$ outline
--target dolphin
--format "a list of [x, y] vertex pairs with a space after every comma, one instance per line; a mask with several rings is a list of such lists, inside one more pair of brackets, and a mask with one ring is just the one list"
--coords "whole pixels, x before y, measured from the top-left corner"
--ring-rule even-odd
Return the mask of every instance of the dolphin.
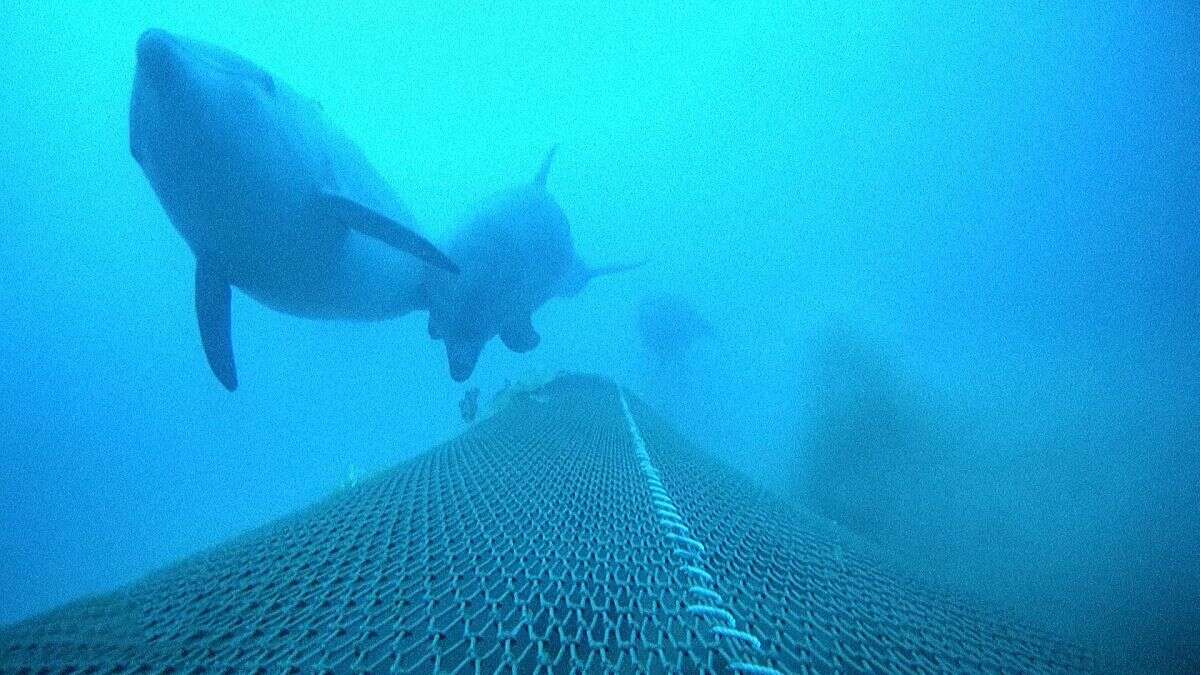
[[682, 360], [693, 344], [703, 338], [710, 338], [716, 335], [716, 329], [695, 310], [685, 298], [670, 294], [660, 294], [644, 299], [640, 305], [637, 317], [637, 327], [642, 344], [648, 354], [661, 361]]
[[451, 279], [458, 266], [419, 232], [410, 213], [357, 147], [327, 119], [319, 104], [303, 96], [246, 59], [217, 46], [152, 29], [139, 36], [129, 122], [130, 149], [170, 219], [195, 255], [195, 307], [203, 349], [212, 372], [226, 389], [234, 391], [238, 384], [230, 333], [231, 287], [236, 287], [265, 306], [287, 314], [318, 319], [383, 320], [425, 308], [425, 275], [429, 269], [440, 269]]
[[467, 220], [454, 230], [445, 248], [448, 255], [462, 266], [458, 275], [434, 268], [427, 277], [430, 337], [444, 342], [452, 378], [460, 383], [471, 376], [483, 347], [493, 337], [498, 336], [507, 348], [519, 354], [533, 350], [541, 339], [532, 324], [532, 314], [552, 297], [576, 295], [595, 277], [637, 268], [646, 261], [593, 268], [578, 258], [574, 251], [568, 219], [546, 188], [547, 178], [556, 149], [551, 148], [531, 182], [501, 192], [481, 202]]

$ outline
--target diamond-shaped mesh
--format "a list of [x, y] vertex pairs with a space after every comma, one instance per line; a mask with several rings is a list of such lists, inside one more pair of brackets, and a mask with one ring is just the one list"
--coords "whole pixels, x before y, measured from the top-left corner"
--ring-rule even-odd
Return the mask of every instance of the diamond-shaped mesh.
[[929, 592], [875, 562], [863, 546], [820, 519], [795, 510], [691, 447], [638, 402], [604, 380], [566, 375], [538, 391], [516, 397], [508, 407], [461, 436], [352, 489], [108, 595], [75, 603], [0, 631], [0, 669], [111, 672], [145, 669], [373, 672], [719, 672], [1076, 671], [1096, 667], [1088, 652], [991, 617], [943, 594]]

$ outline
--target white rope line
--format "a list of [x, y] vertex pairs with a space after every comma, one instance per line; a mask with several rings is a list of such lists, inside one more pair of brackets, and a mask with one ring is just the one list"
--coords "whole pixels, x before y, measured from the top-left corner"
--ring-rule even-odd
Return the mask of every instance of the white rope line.
[[[747, 631], [737, 629], [735, 616], [725, 608], [722, 597], [710, 587], [714, 582], [714, 577], [705, 570], [703, 559], [705, 548], [703, 543], [692, 537], [689, 529], [662, 482], [660, 474], [648, 455], [644, 439], [632, 415], [623, 391], [619, 391], [620, 401], [633, 443], [640, 470], [646, 480], [658, 522], [664, 531], [664, 537], [672, 543], [674, 555], [686, 561], [677, 568], [694, 580], [688, 588], [689, 604], [685, 605], [688, 613], [711, 620], [710, 629], [715, 636], [736, 641], [762, 655], [762, 645], [759, 639]], [[732, 670], [757, 675], [783, 675], [779, 670], [747, 661], [739, 661], [728, 664]]]

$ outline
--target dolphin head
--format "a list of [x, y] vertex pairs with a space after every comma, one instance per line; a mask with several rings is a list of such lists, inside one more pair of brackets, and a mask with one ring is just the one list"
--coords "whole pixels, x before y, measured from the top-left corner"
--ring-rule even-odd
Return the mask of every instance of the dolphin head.
[[142, 33], [138, 40], [136, 52], [137, 60], [136, 76], [139, 82], [159, 92], [178, 91], [180, 81], [185, 75], [186, 63], [181, 53], [182, 47], [179, 40], [166, 31], [155, 29], [149, 29]]
[[447, 359], [452, 378], [458, 382], [465, 381], [472, 374], [484, 345], [496, 334], [493, 318], [487, 307], [479, 306], [478, 298], [467, 294], [459, 287], [449, 291], [449, 295], [431, 304], [428, 325], [430, 337], [444, 342]]
[[452, 379], [456, 382], [464, 382], [470, 377], [474, 370], [484, 343], [460, 338], [446, 340], [445, 345], [449, 367]]
[[181, 37], [159, 29], [149, 29], [140, 36], [136, 48], [137, 61], [131, 118], [131, 136], [136, 137], [152, 131], [148, 126], [152, 118], [159, 127], [170, 125], [177, 134], [213, 135], [214, 127], [233, 121], [243, 122], [275, 95], [275, 81], [267, 72], [238, 55], [213, 45]]
[[283, 106], [278, 105], [275, 80], [267, 73], [247, 60], [218, 47], [155, 29], [144, 31], [136, 47], [137, 64], [130, 107], [129, 136], [131, 154], [142, 168], [171, 219], [195, 251], [218, 250], [225, 244], [211, 224], [229, 220], [222, 215], [244, 207], [248, 196], [260, 192], [265, 181], [288, 164], [278, 158], [280, 142], [271, 135]]

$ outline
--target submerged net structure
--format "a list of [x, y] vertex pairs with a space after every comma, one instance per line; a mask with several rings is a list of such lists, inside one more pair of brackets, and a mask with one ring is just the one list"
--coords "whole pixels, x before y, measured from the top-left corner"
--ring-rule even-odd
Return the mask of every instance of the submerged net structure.
[[0, 630], [0, 672], [254, 670], [266, 672], [737, 672], [750, 673], [966, 671], [1073, 672], [1097, 666], [1086, 650], [1002, 619], [896, 573], [838, 528], [763, 491], [685, 441], [632, 396], [606, 380], [567, 374], [538, 390], [516, 395], [506, 408], [452, 440], [323, 502], [163, 570], [114, 593], [80, 601]]

